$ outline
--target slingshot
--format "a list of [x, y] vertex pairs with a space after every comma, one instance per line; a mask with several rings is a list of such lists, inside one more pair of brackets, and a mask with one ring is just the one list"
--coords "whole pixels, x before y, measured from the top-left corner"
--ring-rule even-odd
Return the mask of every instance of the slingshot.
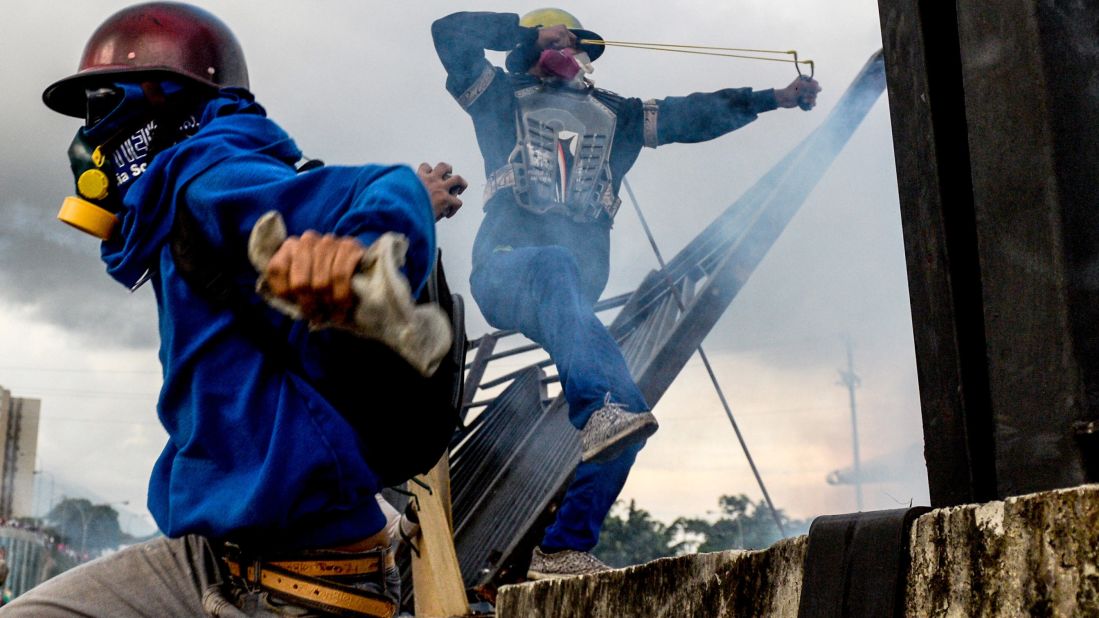
[[[809, 59], [801, 60], [796, 50], [771, 50], [691, 45], [616, 41], [597, 39], [580, 39], [581, 44], [610, 46], [694, 54], [754, 60], [793, 63], [799, 76], [813, 78], [815, 71], [815, 62]], [[803, 73], [800, 65], [808, 65], [809, 69], [808, 76]], [[772, 57], [770, 56], [792, 56], [792, 58]], [[745, 54], [769, 54], [766, 56]], [[723, 52], [744, 52], [742, 53], [725, 53]]]

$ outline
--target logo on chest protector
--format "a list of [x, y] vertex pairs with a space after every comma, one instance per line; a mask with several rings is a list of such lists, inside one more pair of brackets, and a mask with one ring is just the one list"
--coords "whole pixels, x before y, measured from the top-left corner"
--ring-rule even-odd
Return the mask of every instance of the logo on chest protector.
[[557, 167], [558, 171], [557, 194], [557, 201], [564, 204], [567, 200], [569, 181], [569, 174], [573, 167], [577, 151], [579, 136], [575, 131], [562, 130], [557, 133]]

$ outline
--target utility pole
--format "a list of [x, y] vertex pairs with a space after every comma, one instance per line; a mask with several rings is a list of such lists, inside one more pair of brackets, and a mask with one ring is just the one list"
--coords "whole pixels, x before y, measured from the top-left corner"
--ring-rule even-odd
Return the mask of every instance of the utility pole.
[[854, 371], [853, 360], [853, 348], [851, 339], [848, 335], [845, 339], [847, 360], [847, 368], [839, 370], [840, 380], [838, 384], [844, 386], [848, 389], [851, 420], [854, 481], [857, 511], [863, 511], [862, 483], [857, 418], [857, 411], [855, 390], [862, 382]]

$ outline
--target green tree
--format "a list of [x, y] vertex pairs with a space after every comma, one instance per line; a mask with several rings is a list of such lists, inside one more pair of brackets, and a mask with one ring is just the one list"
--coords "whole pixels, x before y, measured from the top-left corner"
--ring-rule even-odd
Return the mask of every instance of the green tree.
[[[734, 549], [764, 549], [781, 538], [781, 533], [765, 501], [754, 503], [744, 493], [734, 496], [724, 495], [719, 498], [719, 518], [712, 522], [699, 518], [679, 518], [670, 527], [681, 536], [691, 540], [684, 543], [683, 549], [707, 552]], [[779, 508], [777, 513], [787, 534], [791, 536], [806, 533], [811, 520], [793, 520]]]
[[[765, 501], [754, 503], [744, 493], [732, 496], [726, 495], [719, 497], [719, 512], [716, 520], [682, 517], [667, 525], [652, 518], [648, 512], [637, 507], [632, 499], [628, 505], [618, 501], [604, 522], [598, 545], [592, 553], [611, 566], [620, 567], [643, 563], [659, 558], [700, 551], [707, 552], [735, 549], [764, 549], [782, 537]], [[787, 534], [791, 536], [806, 533], [812, 519], [801, 520], [790, 519], [780, 508], [778, 515]]]
[[118, 512], [109, 505], [103, 504], [96, 505], [84, 498], [64, 498], [50, 510], [45, 519], [57, 532], [62, 541], [77, 552], [96, 555], [107, 549], [114, 548], [130, 539], [121, 531], [118, 519]]
[[598, 545], [592, 554], [613, 567], [622, 567], [647, 562], [657, 558], [675, 555], [678, 551], [675, 541], [675, 530], [652, 518], [647, 511], [638, 508], [632, 499], [627, 506], [618, 501], [604, 522]]

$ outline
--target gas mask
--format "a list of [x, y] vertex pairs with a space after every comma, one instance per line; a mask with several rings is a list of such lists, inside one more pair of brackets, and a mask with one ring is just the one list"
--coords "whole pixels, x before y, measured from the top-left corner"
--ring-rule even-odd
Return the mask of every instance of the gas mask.
[[[184, 97], [182, 86], [169, 82], [163, 82], [157, 97], [162, 93], [164, 98], [158, 106], [152, 103], [141, 85], [126, 82], [87, 91], [87, 112], [85, 126], [77, 131], [68, 152], [78, 194], [64, 199], [57, 219], [103, 240], [109, 240], [117, 224], [123, 196], [133, 181], [141, 175], [156, 152], [194, 133], [199, 125], [195, 114], [188, 114], [181, 121], [179, 112], [173, 114], [167, 110], [178, 109], [177, 100], [170, 106], [163, 102]], [[179, 122], [177, 131], [162, 134], [158, 133], [158, 117], [167, 127]]]
[[585, 78], [594, 71], [588, 56], [585, 52], [576, 52], [571, 49], [547, 49], [541, 53], [536, 65], [545, 74], [559, 79], [567, 85], [579, 88], [584, 87], [591, 82]]

